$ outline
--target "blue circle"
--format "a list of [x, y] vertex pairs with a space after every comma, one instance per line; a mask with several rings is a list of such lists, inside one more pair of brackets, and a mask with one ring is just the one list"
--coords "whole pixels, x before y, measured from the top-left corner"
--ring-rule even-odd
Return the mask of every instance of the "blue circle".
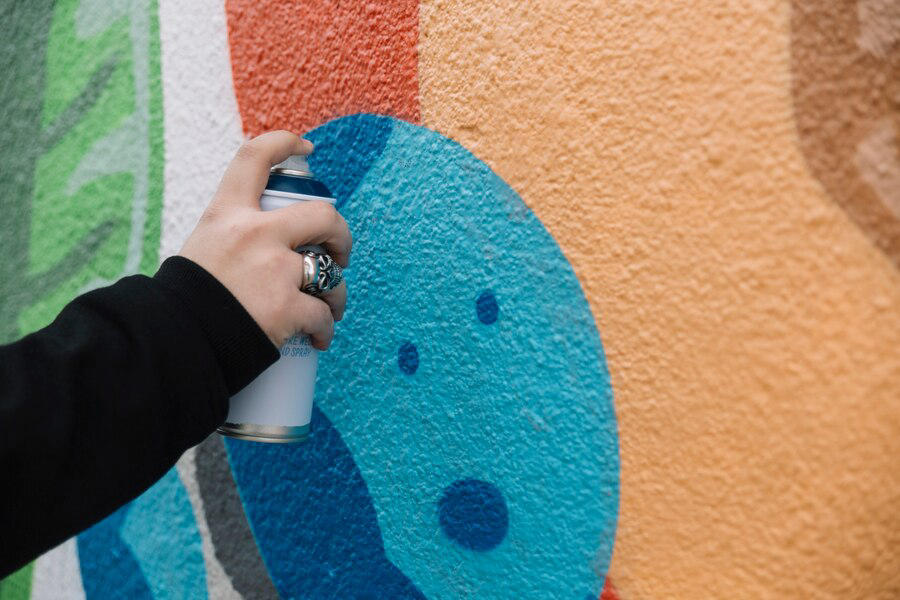
[[[308, 444], [276, 449], [278, 460], [260, 460], [260, 444], [235, 441], [228, 450], [255, 538], [278, 591], [285, 597], [356, 597], [363, 590], [379, 598], [457, 599], [461, 580], [493, 600], [518, 600], [523, 597], [557, 597], [561, 588], [600, 594], [615, 538], [619, 495], [619, 459], [613, 395], [599, 331], [576, 275], [551, 234], [511, 187], [465, 148], [435, 132], [391, 117], [356, 115], [329, 122], [308, 134], [317, 147], [309, 162], [314, 172], [335, 194], [356, 241], [352, 268], [345, 274], [353, 296], [353, 310], [341, 324], [331, 351], [320, 356], [316, 401], [320, 425], [313, 424]], [[437, 505], [451, 482], [479, 476], [500, 490], [510, 515], [503, 541], [488, 552], [470, 551], [444, 534]], [[483, 324], [478, 315], [478, 298], [488, 288], [503, 311], [503, 323]], [[428, 368], [418, 371], [419, 351], [411, 352], [413, 343], [427, 345]], [[463, 519], [445, 520], [450, 532], [467, 530]], [[467, 265], [459, 274], [447, 271], [448, 262]], [[543, 339], [566, 340], [549, 349]], [[414, 363], [414, 379], [403, 380]], [[492, 304], [484, 294], [483, 313]]]
[[485, 324], [493, 324], [497, 320], [499, 312], [499, 307], [494, 293], [490, 290], [483, 290], [476, 299], [476, 313], [479, 321]]
[[467, 549], [483, 552], [495, 548], [506, 536], [509, 522], [507, 504], [500, 490], [490, 483], [476, 479], [464, 479], [456, 481], [446, 488], [439, 502], [439, 518], [441, 528], [450, 539]]
[[398, 364], [401, 371], [408, 375], [411, 375], [415, 373], [419, 365], [419, 358], [417, 348], [413, 343], [407, 341], [402, 344], [398, 352]]

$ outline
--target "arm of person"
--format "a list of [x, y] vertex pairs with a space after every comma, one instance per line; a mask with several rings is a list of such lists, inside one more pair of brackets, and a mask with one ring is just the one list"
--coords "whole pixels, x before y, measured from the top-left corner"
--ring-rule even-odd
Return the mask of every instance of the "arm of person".
[[309, 153], [312, 145], [287, 132], [272, 132], [246, 143], [228, 168], [218, 192], [180, 254], [165, 261], [154, 277], [129, 276], [109, 287], [88, 292], [71, 302], [50, 325], [12, 344], [0, 347], [0, 465], [5, 479], [0, 496], [0, 578], [111, 513], [146, 490], [171, 468], [185, 450], [200, 442], [225, 420], [229, 398], [279, 358], [278, 348], [296, 331], [311, 334], [315, 347], [328, 348], [335, 320], [341, 318], [346, 292], [343, 284], [322, 300], [302, 293], [302, 259], [291, 249], [302, 244], [321, 244], [344, 267], [352, 243], [345, 223], [335, 211], [311, 203], [263, 214], [257, 205], [270, 166], [292, 154]]
[[154, 278], [139, 275], [124, 278], [112, 286], [87, 293], [68, 304], [51, 325], [15, 343], [0, 348], [0, 454], [5, 482], [0, 499], [0, 575], [4, 575], [106, 516], [141, 493], [161, 477], [186, 449], [200, 442], [225, 420], [228, 398], [278, 358], [278, 350], [231, 293], [209, 273], [188, 259], [176, 257], [167, 260]]

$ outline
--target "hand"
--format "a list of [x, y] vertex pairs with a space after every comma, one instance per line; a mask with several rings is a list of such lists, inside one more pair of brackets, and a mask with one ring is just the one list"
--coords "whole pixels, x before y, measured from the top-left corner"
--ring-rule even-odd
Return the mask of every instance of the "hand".
[[275, 346], [280, 348], [293, 334], [301, 332], [311, 335], [313, 347], [326, 350], [333, 338], [334, 322], [342, 318], [346, 300], [346, 284], [342, 282], [338, 287], [319, 298], [300, 292], [303, 282], [303, 258], [292, 249], [302, 245], [321, 245], [342, 268], [347, 265], [352, 239], [345, 220], [327, 202], [298, 202], [288, 207], [266, 212], [260, 210], [259, 199], [266, 185], [270, 167], [294, 154], [309, 154], [313, 148], [311, 143], [288, 131], [276, 131], [263, 134], [243, 144], [226, 170], [215, 196], [178, 254], [197, 263], [218, 279], [238, 300], [264, 331]]

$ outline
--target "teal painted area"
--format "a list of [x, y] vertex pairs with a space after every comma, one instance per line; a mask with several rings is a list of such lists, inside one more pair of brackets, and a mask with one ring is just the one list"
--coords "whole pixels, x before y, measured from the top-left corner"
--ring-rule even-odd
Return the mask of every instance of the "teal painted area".
[[[396, 121], [387, 144], [342, 209], [355, 235], [354, 255], [346, 276], [351, 293], [345, 320], [339, 325], [333, 348], [321, 356], [317, 401], [350, 449], [371, 494], [388, 558], [430, 599], [467, 597], [492, 598], [580, 597], [600, 590], [611, 554], [618, 504], [619, 461], [612, 392], [599, 335], [579, 283], [555, 241], [512, 189], [462, 146], [427, 129]], [[486, 553], [461, 548], [441, 531], [436, 505], [449, 485], [469, 477], [490, 483], [501, 491], [508, 505], [509, 525], [504, 541]], [[498, 303], [496, 322], [486, 325], [477, 318], [476, 298], [488, 288]], [[411, 376], [397, 365], [398, 348], [409, 341], [417, 347], [418, 367]], [[328, 185], [329, 173], [318, 171]], [[327, 138], [328, 125], [317, 136]]]
[[133, 502], [120, 530], [122, 538], [131, 550], [137, 561], [155, 598], [207, 598], [205, 569], [200, 538], [187, 494], [176, 472], [173, 468], [157, 483]]
[[173, 468], [146, 492], [99, 523], [77, 536], [78, 550], [82, 579], [87, 598], [172, 599], [207, 598], [206, 575], [200, 537], [187, 494], [176, 472]]
[[[348, 445], [372, 497], [387, 556], [429, 599], [468, 597], [499, 598], [580, 597], [600, 590], [610, 558], [617, 514], [619, 467], [613, 397], [599, 334], [576, 277], [555, 241], [512, 189], [462, 146], [427, 129], [396, 120], [384, 148], [342, 208], [356, 239], [348, 280], [351, 293], [345, 320], [339, 325], [333, 348], [322, 356], [316, 401]], [[441, 531], [436, 505], [449, 485], [472, 477], [499, 488], [508, 504], [509, 524], [505, 539], [487, 553], [462, 548]], [[496, 321], [488, 326], [477, 318], [476, 298], [488, 288], [498, 304]], [[417, 347], [418, 366], [411, 375], [398, 365], [398, 349], [409, 342]], [[317, 132], [316, 140], [328, 138], [328, 124]], [[331, 174], [313, 166], [328, 185]]]
[[227, 439], [229, 460], [260, 552], [281, 596], [293, 598], [537, 599], [598, 597], [611, 555], [618, 510], [619, 463], [613, 399], [599, 334], [574, 273], [552, 237], [514, 191], [464, 148], [435, 132], [386, 117], [356, 115], [327, 123], [309, 134], [317, 149], [310, 161], [313, 170], [335, 193], [356, 240], [348, 270], [349, 301], [331, 349], [321, 355], [315, 406], [308, 443], [272, 446]]

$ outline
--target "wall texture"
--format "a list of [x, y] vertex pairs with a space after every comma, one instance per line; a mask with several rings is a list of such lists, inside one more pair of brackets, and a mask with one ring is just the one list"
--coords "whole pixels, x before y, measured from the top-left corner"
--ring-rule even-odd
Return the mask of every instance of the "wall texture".
[[[580, 0], [489, 3], [464, 0], [293, 3], [243, 0], [33, 0], [3, 7], [1, 64], [9, 82], [0, 89], [0, 249], [11, 258], [0, 269], [0, 343], [42, 326], [76, 293], [134, 271], [152, 272], [161, 257], [176, 252], [210, 197], [225, 164], [244, 137], [277, 127], [306, 132], [317, 145], [312, 167], [335, 191], [357, 241], [349, 280], [352, 299], [332, 350], [322, 357], [311, 441], [304, 445], [270, 446], [209, 437], [142, 497], [0, 583], [0, 599], [47, 598], [646, 598], [896, 598], [900, 593], [900, 176], [900, 6], [889, 0], [643, 2]], [[447, 268], [464, 263], [472, 277]]]

